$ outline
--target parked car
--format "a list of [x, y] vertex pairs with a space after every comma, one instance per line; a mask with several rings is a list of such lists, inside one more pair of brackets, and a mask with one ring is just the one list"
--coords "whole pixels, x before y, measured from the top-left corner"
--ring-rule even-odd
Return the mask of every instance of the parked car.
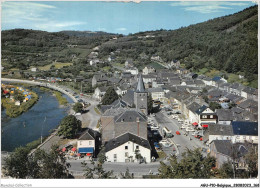
[[169, 147], [172, 146], [172, 143], [171, 143], [166, 140], [161, 140], [159, 143], [165, 147]]
[[192, 128], [188, 127], [187, 126], [186, 131], [192, 131], [190, 132], [196, 131]]
[[81, 115], [81, 113], [76, 113], [75, 116], [77, 116]]

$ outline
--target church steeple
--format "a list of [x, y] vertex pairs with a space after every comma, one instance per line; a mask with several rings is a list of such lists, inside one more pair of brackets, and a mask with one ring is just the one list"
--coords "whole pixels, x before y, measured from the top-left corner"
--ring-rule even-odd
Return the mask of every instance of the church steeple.
[[134, 103], [136, 107], [136, 109], [138, 109], [144, 113], [146, 115], [148, 114], [147, 101], [147, 97], [148, 93], [145, 90], [144, 82], [143, 81], [142, 74], [140, 74], [136, 90], [134, 93]]
[[142, 76], [142, 74], [140, 74], [137, 86], [136, 91], [136, 92], [141, 93], [145, 92], [145, 88]]

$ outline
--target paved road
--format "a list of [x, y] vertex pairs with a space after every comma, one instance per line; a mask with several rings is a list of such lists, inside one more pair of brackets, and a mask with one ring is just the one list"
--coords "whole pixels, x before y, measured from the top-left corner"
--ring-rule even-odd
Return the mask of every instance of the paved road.
[[[140, 164], [138, 163], [115, 163], [105, 162], [103, 166], [106, 171], [110, 170], [114, 170], [113, 171], [115, 175], [119, 175], [122, 171], [122, 173], [126, 172], [127, 167], [131, 173], [134, 173], [134, 176], [137, 177], [141, 177], [142, 175], [146, 175], [150, 173], [148, 172], [152, 172], [154, 174], [158, 173], [158, 169], [160, 165], [160, 163], [158, 162], [143, 164], [145, 163]], [[69, 169], [72, 173], [77, 174], [83, 175], [84, 174], [83, 169], [84, 169], [81, 164], [84, 160], [80, 159], [81, 160], [68, 160], [67, 163], [68, 161], [71, 165], [71, 167]], [[92, 166], [88, 161], [88, 165], [91, 167]]]
[[[179, 157], [181, 157], [181, 154], [186, 151], [186, 148], [191, 149], [205, 147], [202, 142], [190, 135], [193, 134], [190, 132], [188, 136], [186, 136], [184, 135], [185, 131], [182, 130], [178, 127], [182, 126], [176, 121], [178, 120], [173, 120], [169, 118], [168, 117], [168, 116], [161, 112], [160, 112], [156, 114], [155, 119], [158, 123], [160, 125], [160, 129], [164, 128], [162, 127], [166, 127], [170, 130], [171, 130], [174, 135], [174, 137], [170, 139], [176, 144], [179, 144], [180, 146], [179, 148], [178, 146], [179, 152], [178, 158]], [[180, 135], [176, 135], [176, 131], [178, 131], [182, 134]], [[189, 139], [191, 138], [192, 140]]]

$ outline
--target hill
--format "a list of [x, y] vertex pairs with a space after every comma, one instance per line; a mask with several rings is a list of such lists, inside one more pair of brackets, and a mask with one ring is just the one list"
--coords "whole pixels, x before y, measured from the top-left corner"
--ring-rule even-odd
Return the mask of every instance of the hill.
[[[92, 50], [95, 47], [107, 41], [112, 38], [115, 34], [112, 35], [107, 33], [98, 34], [89, 36], [79, 37], [77, 32], [49, 32], [33, 30], [23, 29], [14, 29], [12, 30], [8, 30], [2, 31], [1, 35], [2, 39], [2, 66], [4, 66], [6, 70], [14, 68], [16, 69], [25, 70], [32, 66], [38, 67], [52, 64], [53, 62], [70, 63], [75, 60], [86, 60], [86, 58]], [[75, 33], [75, 35], [71, 35], [71, 33]]]
[[102, 32], [104, 31], [95, 31], [97, 32], [89, 31], [73, 31], [67, 30], [66, 31], [62, 31], [58, 32], [61, 33], [71, 36], [82, 37], [86, 37], [101, 36], [110, 36], [117, 35], [117, 34]]
[[[119, 59], [133, 58], [134, 62], [136, 62], [137, 66], [141, 66], [138, 62], [149, 64], [151, 55], [159, 55], [165, 63], [175, 59], [180, 60], [185, 67], [192, 70], [192, 71], [199, 72], [203, 69], [204, 73], [216, 69], [224, 72], [244, 75], [247, 80], [252, 86], [257, 87], [258, 44], [257, 36], [258, 30], [258, 6], [253, 6], [235, 14], [213, 19], [205, 22], [174, 30], [161, 30], [137, 33], [123, 38], [119, 40], [106, 43], [101, 46], [102, 52], [101, 56], [104, 56], [117, 49], [121, 50]], [[145, 38], [147, 37], [144, 36], [154, 36]]]

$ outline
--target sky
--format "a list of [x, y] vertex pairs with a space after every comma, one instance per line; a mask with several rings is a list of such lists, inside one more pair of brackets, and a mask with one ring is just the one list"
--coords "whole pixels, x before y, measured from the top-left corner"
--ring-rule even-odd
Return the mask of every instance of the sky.
[[255, 5], [255, 3], [248, 1], [213, 1], [209, 2], [197, 1], [154, 1], [135, 3], [131, 2], [127, 3], [123, 2], [77, 1], [30, 1], [16, 2], [7, 1], [2, 2], [1, 21], [1, 29], [4, 30], [19, 28], [39, 30], [54, 32], [65, 30], [90, 31], [102, 31], [112, 33], [126, 34], [152, 30], [165, 29], [170, 30], [179, 28], [209, 20], [214, 18], [231, 14], [238, 12], [248, 7]]

